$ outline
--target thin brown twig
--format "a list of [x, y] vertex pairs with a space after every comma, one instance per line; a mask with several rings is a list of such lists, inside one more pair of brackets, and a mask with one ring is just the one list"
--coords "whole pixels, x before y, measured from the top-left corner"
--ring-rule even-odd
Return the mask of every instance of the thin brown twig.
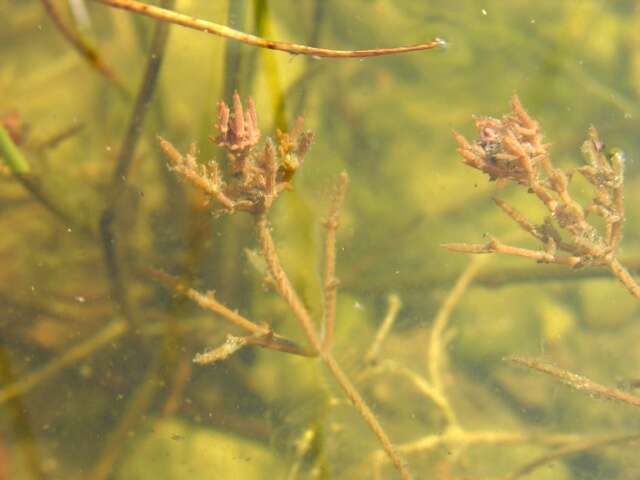
[[403, 479], [413, 478], [404, 462], [398, 454], [393, 444], [376, 417], [360, 394], [336, 361], [329, 350], [323, 350], [322, 342], [314, 327], [312, 319], [308, 311], [304, 306], [298, 296], [280, 262], [270, 231], [267, 217], [263, 214], [256, 217], [256, 223], [259, 242], [272, 279], [278, 292], [288, 304], [312, 346], [320, 353], [320, 358], [330, 371], [349, 399], [379, 440], [383, 448]]
[[[206, 165], [199, 164], [195, 158], [196, 150], [193, 146], [187, 155], [183, 157], [168, 141], [162, 141], [161, 146], [169, 158], [173, 170], [195, 186], [207, 192], [209, 198], [222, 207], [222, 212], [229, 213], [244, 211], [251, 213], [254, 219], [258, 243], [269, 274], [269, 279], [276, 291], [285, 301], [304, 333], [313, 351], [327, 367], [344, 393], [378, 439], [383, 449], [403, 479], [410, 479], [412, 476], [374, 414], [353, 384], [333, 357], [330, 348], [325, 349], [311, 314], [300, 299], [281, 263], [273, 239], [267, 213], [280, 194], [290, 187], [291, 180], [303, 161], [313, 138], [312, 132], [303, 131], [303, 120], [299, 118], [290, 132], [277, 131], [277, 146], [271, 139], [267, 139], [262, 149], [257, 148], [260, 137], [255, 106], [250, 98], [245, 109], [237, 92], [233, 97], [232, 109], [222, 101], [218, 106], [217, 137], [211, 139], [226, 151], [230, 176], [225, 179], [217, 162], [213, 161]], [[233, 337], [212, 353], [215, 360], [222, 359], [248, 343], [262, 340]], [[341, 201], [339, 193], [336, 212]], [[346, 188], [346, 175], [342, 180]]]
[[41, 0], [43, 6], [54, 23], [60, 32], [65, 38], [89, 64], [108, 80], [114, 84], [120, 92], [129, 97], [129, 93], [119, 78], [101, 57], [97, 49], [90, 45], [86, 39], [78, 32], [64, 22], [52, 0]]
[[313, 320], [311, 316], [291, 284], [287, 274], [282, 267], [270, 230], [270, 226], [266, 215], [262, 214], [257, 216], [255, 221], [258, 241], [271, 278], [278, 294], [283, 298], [290, 308], [293, 314], [301, 326], [309, 342], [314, 349], [319, 352], [322, 350], [322, 343], [319, 336], [316, 331]]
[[413, 478], [405, 462], [399, 454], [397, 450], [373, 412], [338, 364], [329, 351], [320, 356], [329, 369], [338, 383], [352, 403], [379, 440], [384, 450], [403, 480], [409, 480]]
[[339, 225], [339, 220], [340, 212], [346, 192], [348, 180], [348, 176], [346, 172], [342, 172], [339, 178], [333, 198], [328, 217], [324, 223], [326, 228], [325, 259], [324, 292], [324, 328], [323, 349], [328, 350], [332, 347], [335, 320], [337, 291], [339, 281], [335, 274], [336, 264], [336, 232]]
[[554, 263], [574, 267], [580, 264], [581, 258], [577, 256], [563, 255], [552, 254], [548, 252], [540, 250], [535, 250], [517, 247], [505, 244], [496, 238], [489, 236], [489, 241], [485, 244], [449, 243], [442, 246], [452, 252], [464, 253], [483, 254], [497, 253], [527, 258], [544, 263]]
[[46, 138], [40, 139], [34, 142], [30, 141], [26, 144], [27, 148], [37, 151], [41, 151], [55, 148], [61, 143], [75, 136], [85, 128], [85, 124], [81, 123], [75, 123]]
[[566, 385], [576, 390], [584, 392], [592, 396], [613, 400], [625, 403], [636, 407], [640, 407], [640, 397], [628, 393], [621, 390], [603, 385], [595, 382], [585, 377], [563, 369], [549, 363], [523, 356], [508, 356], [505, 360], [549, 375], [559, 380]]
[[[136, 147], [141, 136], [144, 120], [148, 111], [163, 61], [169, 33], [169, 24], [161, 23], [155, 26], [152, 42], [146, 67], [142, 82], [139, 88], [124, 139], [121, 146], [112, 176], [110, 193], [106, 207], [99, 218], [99, 226], [105, 264], [109, 277], [113, 299], [120, 308], [126, 319], [130, 322], [135, 323], [136, 319], [128, 296], [125, 282], [126, 278], [119, 256], [117, 238], [113, 228], [119, 214], [127, 183], [127, 176], [131, 167]], [[175, 5], [175, 0], [164, 0], [163, 5], [170, 6]]]
[[[549, 155], [549, 145], [544, 143], [539, 123], [531, 117], [522, 105], [518, 97], [514, 96], [511, 103], [512, 112], [499, 119], [484, 116], [475, 121], [480, 137], [472, 143], [454, 131], [454, 136], [459, 145], [458, 152], [466, 164], [488, 175], [490, 180], [505, 183], [511, 182], [526, 188], [547, 208], [548, 215], [542, 224], [536, 226], [505, 202], [497, 199], [496, 204], [523, 229], [542, 244], [543, 250], [534, 250], [506, 245], [491, 237], [487, 244], [449, 244], [443, 246], [451, 251], [470, 253], [498, 253], [529, 258], [538, 262], [562, 264], [575, 268], [585, 266], [606, 266], [632, 296], [640, 299], [640, 286], [617, 258], [625, 217], [623, 200], [625, 155], [619, 150], [607, 155], [595, 127], [589, 128], [587, 140], [582, 144], [582, 152], [587, 164], [575, 169], [590, 185], [593, 192], [592, 201], [584, 207], [573, 198], [568, 188], [573, 171], [567, 172], [554, 166]], [[589, 220], [588, 214], [600, 216], [605, 228], [599, 228]]]
[[253, 35], [238, 31], [229, 27], [212, 22], [133, 0], [93, 0], [112, 7], [129, 11], [159, 20], [172, 23], [240, 42], [257, 47], [297, 54], [334, 58], [352, 58], [380, 56], [433, 49], [442, 46], [446, 43], [439, 38], [432, 41], [409, 46], [359, 50], [337, 50], [296, 44], [285, 42], [269, 40]]
[[76, 230], [81, 232], [89, 237], [95, 237], [96, 233], [94, 228], [78, 218], [64, 207], [58, 203], [57, 198], [49, 193], [41, 187], [39, 178], [32, 174], [27, 174], [13, 173], [14, 177], [33, 197], [41, 206], [59, 220], [68, 229]]

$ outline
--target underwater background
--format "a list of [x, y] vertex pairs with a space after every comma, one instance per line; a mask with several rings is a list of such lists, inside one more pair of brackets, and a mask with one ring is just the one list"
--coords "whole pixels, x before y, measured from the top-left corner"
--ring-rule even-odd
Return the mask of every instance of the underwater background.
[[[157, 138], [162, 135], [182, 153], [195, 141], [200, 161], [225, 158], [214, 142], [218, 100], [231, 102], [234, 91], [254, 100], [263, 137], [291, 129], [300, 114], [315, 138], [292, 184], [269, 211], [273, 237], [288, 277], [319, 326], [323, 315], [324, 226], [338, 175], [344, 170], [350, 178], [337, 235], [338, 292], [333, 353], [378, 418], [416, 479], [633, 479], [639, 477], [640, 409], [577, 390], [549, 376], [504, 359], [513, 355], [536, 358], [630, 395], [640, 395], [640, 310], [638, 301], [605, 269], [538, 264], [528, 259], [496, 255], [472, 256], [443, 249], [445, 242], [484, 243], [487, 232], [515, 246], [539, 247], [492, 202], [496, 196], [541, 224], [546, 211], [522, 188], [493, 181], [463, 164], [452, 130], [475, 139], [474, 117], [507, 115], [514, 93], [540, 125], [555, 165], [569, 170], [584, 163], [580, 150], [592, 124], [606, 145], [625, 151], [625, 226], [618, 256], [634, 275], [640, 274], [640, 10], [636, 1], [504, 0], [473, 2], [389, 0], [254, 0], [149, 2], [266, 38], [338, 49], [362, 49], [408, 45], [440, 39], [439, 49], [371, 58], [318, 58], [258, 48], [87, 1], [10, 0], [0, 4], [0, 122], [5, 130], [0, 163], [0, 479], [291, 479], [400, 478], [371, 432], [320, 361], [251, 346], [214, 365], [193, 364], [193, 356], [223, 343], [238, 328], [160, 283], [147, 270], [160, 268], [199, 292], [212, 291], [225, 306], [304, 345], [305, 339], [289, 308], [268, 283], [250, 215], [215, 215], [203, 195], [172, 173]], [[59, 19], [87, 43], [84, 56], [61, 34]], [[570, 189], [583, 204], [592, 193], [584, 179], [574, 178]], [[384, 317], [394, 321], [383, 341], [371, 352]]]

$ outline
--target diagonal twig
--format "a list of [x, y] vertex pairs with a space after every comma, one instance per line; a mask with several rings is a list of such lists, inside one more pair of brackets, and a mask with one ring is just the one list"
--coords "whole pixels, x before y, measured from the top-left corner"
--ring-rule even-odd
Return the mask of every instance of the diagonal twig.
[[336, 231], [339, 225], [340, 210], [345, 196], [348, 180], [348, 176], [346, 172], [342, 172], [338, 181], [329, 213], [328, 217], [324, 223], [327, 231], [326, 237], [325, 258], [324, 301], [324, 329], [323, 348], [326, 350], [330, 349], [332, 344], [335, 320], [337, 289], [339, 281], [335, 274], [336, 266]]
[[338, 50], [302, 45], [279, 41], [269, 40], [239, 31], [226, 26], [134, 0], [93, 0], [112, 7], [129, 11], [159, 20], [176, 24], [189, 28], [245, 43], [257, 47], [297, 54], [334, 58], [352, 58], [380, 56], [432, 49], [445, 46], [444, 40], [438, 38], [429, 42], [406, 46], [387, 48], [356, 50]]
[[[253, 335], [250, 337], [236, 337], [232, 336], [230, 341], [229, 336], [226, 343], [227, 349], [237, 339], [236, 345], [240, 347], [247, 345], [257, 345], [261, 347], [297, 355], [310, 357], [316, 355], [316, 353], [302, 347], [291, 340], [275, 333], [267, 326], [259, 325], [227, 307], [218, 301], [211, 292], [203, 294], [192, 288], [186, 286], [173, 277], [162, 271], [148, 268], [147, 273], [172, 290], [192, 300], [202, 308], [213, 312]], [[212, 363], [206, 360], [212, 351], [197, 355], [194, 361], [196, 363]], [[216, 353], [214, 357], [220, 356]]]
[[587, 392], [590, 395], [626, 403], [636, 407], [640, 407], [640, 397], [625, 392], [616, 388], [609, 387], [595, 382], [583, 376], [560, 368], [552, 364], [528, 357], [520, 356], [511, 356], [504, 359], [508, 361], [546, 374], [556, 378], [566, 385], [576, 390]]

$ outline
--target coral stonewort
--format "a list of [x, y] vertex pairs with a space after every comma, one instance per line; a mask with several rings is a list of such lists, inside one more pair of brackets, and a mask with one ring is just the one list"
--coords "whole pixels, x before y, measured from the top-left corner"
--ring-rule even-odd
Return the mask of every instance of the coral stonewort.
[[268, 138], [262, 147], [258, 146], [261, 136], [254, 102], [249, 98], [245, 111], [237, 91], [233, 97], [232, 109], [223, 102], [218, 103], [218, 119], [215, 126], [220, 135], [209, 138], [226, 152], [227, 162], [224, 169], [215, 159], [204, 165], [196, 160], [197, 148], [192, 144], [184, 156], [168, 141], [160, 137], [160, 146], [168, 156], [172, 170], [205, 193], [217, 213], [247, 212], [253, 216], [260, 253], [266, 264], [269, 282], [286, 303], [305, 335], [310, 348], [302, 347], [272, 331], [270, 326], [255, 323], [220, 303], [211, 293], [203, 294], [184, 286], [180, 282], [161, 272], [152, 271], [153, 275], [177, 292], [186, 295], [197, 303], [251, 334], [244, 337], [228, 335], [223, 345], [196, 356], [193, 361], [199, 364], [214, 363], [225, 359], [240, 349], [251, 345], [303, 356], [316, 356], [322, 361], [343, 391], [375, 435], [392, 463], [403, 479], [413, 478], [407, 467], [374, 414], [332, 354], [332, 337], [336, 311], [336, 293], [338, 281], [335, 275], [335, 233], [339, 223], [339, 213], [346, 189], [348, 177], [344, 172], [340, 175], [328, 217], [324, 222], [327, 232], [325, 252], [324, 311], [321, 330], [317, 330], [316, 323], [291, 282], [280, 261], [273, 239], [267, 214], [277, 197], [289, 187], [294, 174], [301, 165], [313, 138], [312, 132], [303, 130], [303, 119], [299, 117], [290, 133], [277, 131], [277, 144]]
[[[495, 199], [496, 204], [524, 230], [543, 245], [538, 251], [507, 245], [490, 236], [486, 244], [453, 243], [444, 245], [448, 250], [467, 253], [500, 253], [529, 258], [540, 262], [563, 264], [571, 267], [602, 266], [608, 268], [634, 297], [640, 298], [640, 286], [617, 258], [625, 218], [623, 200], [624, 176], [624, 156], [620, 151], [609, 155], [604, 154], [604, 145], [593, 126], [589, 129], [588, 136], [581, 149], [588, 164], [575, 169], [593, 187], [592, 201], [584, 207], [574, 200], [568, 188], [573, 171], [566, 172], [554, 166], [549, 155], [549, 145], [544, 143], [538, 122], [525, 111], [518, 97], [512, 98], [512, 113], [501, 118], [481, 117], [475, 121], [480, 137], [471, 143], [455, 131], [454, 136], [459, 145], [458, 151], [466, 164], [487, 174], [491, 180], [503, 183], [512, 182], [524, 187], [544, 204], [549, 213], [542, 224], [532, 223], [503, 200]], [[604, 229], [598, 229], [588, 219], [588, 214], [596, 214], [604, 223]]]

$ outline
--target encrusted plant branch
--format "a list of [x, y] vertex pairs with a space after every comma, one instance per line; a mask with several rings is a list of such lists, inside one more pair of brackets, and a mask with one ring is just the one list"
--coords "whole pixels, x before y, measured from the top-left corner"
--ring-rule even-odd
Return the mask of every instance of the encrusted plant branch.
[[440, 39], [435, 39], [429, 42], [407, 46], [359, 50], [338, 50], [316, 47], [266, 39], [239, 31], [226, 26], [141, 2], [133, 0], [93, 0], [95, 1], [113, 7], [129, 11], [159, 20], [176, 24], [189, 28], [219, 36], [261, 48], [281, 51], [296, 54], [308, 55], [318, 57], [343, 58], [354, 58], [380, 56], [432, 49], [444, 46], [445, 42]]
[[545, 454], [521, 466], [518, 470], [507, 476], [502, 480], [516, 480], [524, 477], [540, 467], [560, 458], [585, 452], [594, 450], [602, 447], [625, 443], [630, 443], [635, 442], [640, 439], [640, 435], [635, 432], [630, 434], [604, 435], [571, 443], [565, 446], [560, 447], [555, 450]]
[[336, 231], [339, 225], [339, 218], [342, 205], [346, 192], [348, 180], [348, 176], [346, 172], [342, 172], [337, 185], [328, 217], [324, 222], [327, 232], [326, 236], [325, 253], [324, 294], [324, 327], [323, 348], [328, 351], [332, 346], [335, 319], [337, 291], [339, 281], [335, 274], [336, 264]]
[[[573, 171], [567, 172], [555, 167], [552, 163], [538, 123], [523, 108], [518, 97], [514, 96], [512, 102], [512, 113], [499, 119], [484, 116], [475, 121], [480, 137], [472, 143], [454, 131], [454, 136], [459, 145], [458, 151], [466, 164], [487, 174], [491, 180], [502, 183], [513, 182], [525, 188], [542, 202], [550, 214], [541, 225], [533, 224], [503, 200], [496, 200], [496, 204], [525, 231], [543, 245], [537, 250], [509, 246], [490, 236], [486, 244], [453, 243], [444, 245], [448, 250], [467, 253], [498, 253], [529, 258], [539, 262], [561, 264], [576, 268], [586, 266], [603, 266], [609, 269], [635, 298], [640, 298], [640, 286], [617, 258], [625, 218], [623, 205], [624, 155], [618, 151], [608, 155], [604, 154], [604, 145], [594, 127], [590, 128], [581, 150], [588, 164], [576, 169], [592, 186], [593, 196], [591, 203], [584, 208], [574, 199], [568, 189]], [[588, 214], [595, 214], [605, 223], [604, 231], [600, 231], [588, 219]]]
[[270, 277], [277, 292], [284, 300], [288, 305], [304, 332], [313, 349], [320, 352], [322, 348], [321, 340], [316, 330], [313, 319], [296, 292], [283, 268], [276, 250], [274, 242], [271, 233], [270, 225], [265, 215], [261, 215], [256, 218], [256, 226], [258, 241], [260, 245], [262, 255], [265, 260]]
[[[298, 119], [290, 133], [277, 131], [277, 142], [267, 139], [262, 148], [257, 148], [261, 135], [257, 125], [257, 115], [253, 101], [248, 99], [246, 110], [235, 92], [231, 109], [223, 102], [218, 103], [217, 137], [210, 139], [226, 151], [227, 164], [224, 169], [214, 160], [205, 165], [198, 163], [196, 146], [192, 145], [186, 155], [181, 154], [170, 142], [161, 138], [160, 145], [170, 160], [170, 168], [205, 194], [216, 213], [248, 212], [253, 216], [260, 253], [265, 262], [269, 281], [286, 303], [303, 331], [310, 346], [310, 355], [317, 355], [331, 373], [345, 394], [377, 437], [383, 449], [403, 479], [413, 478], [373, 412], [332, 355], [331, 342], [334, 321], [337, 281], [335, 277], [335, 233], [348, 178], [346, 173], [341, 174], [326, 224], [327, 232], [324, 296], [325, 300], [325, 337], [321, 337], [311, 314], [300, 298], [282, 265], [274, 243], [267, 214], [277, 197], [290, 186], [291, 180], [302, 163], [313, 138], [311, 132], [303, 131], [303, 119]], [[271, 348], [285, 344], [289, 346], [295, 344], [272, 333], [268, 326], [262, 327], [232, 311], [209, 295], [204, 295], [157, 274], [170, 287], [188, 296], [202, 306], [219, 314], [253, 334], [246, 337], [228, 336], [224, 344], [195, 358], [195, 363], [207, 363], [223, 360], [239, 349], [249, 345], [256, 345]]]
[[[251, 334], [247, 337], [239, 337], [228, 335], [224, 345], [196, 356], [193, 362], [201, 364], [214, 363], [229, 356], [236, 351], [246, 345], [255, 345], [266, 348], [292, 354], [311, 357], [317, 354], [298, 345], [293, 341], [273, 332], [268, 325], [259, 325], [225, 306], [216, 299], [213, 292], [201, 293], [194, 289], [186, 286], [176, 279], [162, 271], [147, 268], [148, 273], [172, 290], [185, 296], [196, 303], [202, 308], [211, 311], [224, 318]], [[227, 355], [222, 355], [223, 350]], [[231, 345], [237, 348], [232, 349]]]
[[596, 396], [629, 404], [636, 407], [640, 407], [640, 397], [636, 396], [624, 391], [597, 383], [583, 376], [560, 368], [550, 363], [532, 358], [521, 356], [511, 356], [504, 359], [509, 362], [541, 372], [551, 376], [557, 379], [566, 385], [576, 390], [585, 392], [592, 397]]

